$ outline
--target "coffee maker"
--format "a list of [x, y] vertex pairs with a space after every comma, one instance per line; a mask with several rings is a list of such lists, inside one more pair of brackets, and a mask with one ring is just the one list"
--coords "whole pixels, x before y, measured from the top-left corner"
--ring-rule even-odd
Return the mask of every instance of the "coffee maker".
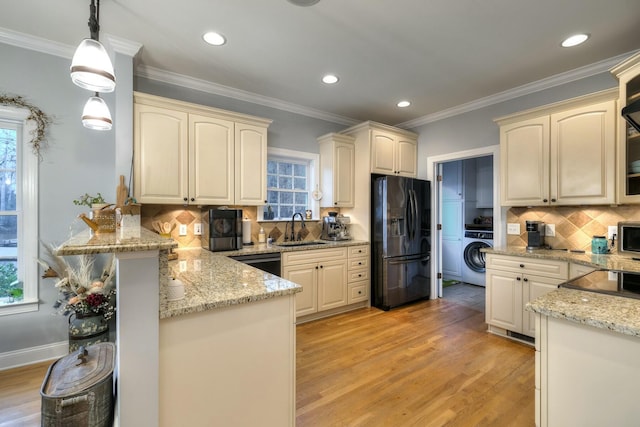
[[351, 223], [349, 217], [333, 215], [323, 216], [323, 222], [321, 239], [334, 241], [345, 240], [351, 240], [347, 224]]
[[545, 223], [540, 221], [532, 221], [526, 220], [527, 242], [527, 250], [531, 250], [543, 248], [545, 245]]

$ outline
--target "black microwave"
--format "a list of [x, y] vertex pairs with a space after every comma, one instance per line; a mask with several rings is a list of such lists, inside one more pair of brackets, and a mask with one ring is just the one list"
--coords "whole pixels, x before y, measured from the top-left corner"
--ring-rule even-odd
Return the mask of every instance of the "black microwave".
[[204, 228], [201, 240], [203, 247], [211, 251], [225, 251], [242, 249], [242, 221], [243, 213], [241, 209], [210, 209], [204, 223]]
[[640, 222], [618, 222], [618, 252], [623, 253], [640, 253]]

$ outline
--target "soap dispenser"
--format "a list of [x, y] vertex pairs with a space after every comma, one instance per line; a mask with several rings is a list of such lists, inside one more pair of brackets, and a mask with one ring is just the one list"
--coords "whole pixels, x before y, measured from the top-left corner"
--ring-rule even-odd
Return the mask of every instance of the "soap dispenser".
[[265, 243], [266, 241], [265, 233], [263, 228], [261, 227], [259, 231], [258, 238], [258, 242], [261, 243]]

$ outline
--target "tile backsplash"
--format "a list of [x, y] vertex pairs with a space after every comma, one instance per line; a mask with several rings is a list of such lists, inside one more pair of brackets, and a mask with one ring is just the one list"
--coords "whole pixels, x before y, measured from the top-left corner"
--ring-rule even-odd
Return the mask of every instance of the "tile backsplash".
[[[143, 205], [141, 212], [141, 226], [153, 231], [152, 221], [168, 222], [174, 226], [170, 236], [179, 243], [179, 247], [201, 247], [201, 237], [193, 234], [194, 224], [204, 222], [202, 215], [208, 211], [208, 206], [206, 209], [195, 206], [157, 205]], [[253, 243], [257, 243], [260, 226], [264, 227], [265, 235], [274, 237], [274, 241], [283, 241], [286, 225], [289, 220], [257, 222], [258, 207], [254, 206], [229, 206], [235, 209], [242, 209], [244, 217], [252, 220], [251, 234]], [[322, 220], [305, 220], [306, 227], [309, 232], [304, 240], [314, 240], [320, 238], [322, 230]], [[179, 236], [179, 228], [181, 224], [187, 225], [187, 236]], [[321, 208], [320, 217], [327, 215], [329, 211], [340, 211], [335, 208]]]
[[608, 226], [615, 226], [621, 221], [640, 221], [640, 206], [624, 205], [626, 206], [586, 206], [562, 207], [510, 208], [507, 213], [507, 223], [519, 223], [521, 231], [520, 235], [507, 235], [507, 246], [527, 246], [527, 237], [525, 221], [530, 220], [542, 221], [546, 224], [555, 224], [555, 237], [545, 236], [545, 243], [554, 248], [561, 248], [591, 250], [591, 240], [594, 235], [607, 235]]

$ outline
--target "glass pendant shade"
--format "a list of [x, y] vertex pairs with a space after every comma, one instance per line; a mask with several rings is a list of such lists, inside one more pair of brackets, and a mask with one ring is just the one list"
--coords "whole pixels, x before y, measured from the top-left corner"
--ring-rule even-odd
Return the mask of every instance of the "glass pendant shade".
[[82, 88], [97, 92], [113, 92], [116, 84], [113, 66], [104, 46], [97, 40], [88, 38], [83, 40], [78, 47], [73, 57], [70, 69], [71, 77], [73, 83]]
[[112, 127], [112, 121], [109, 109], [105, 102], [97, 95], [90, 98], [85, 105], [82, 116], [82, 124], [87, 128], [97, 130], [110, 130]]

